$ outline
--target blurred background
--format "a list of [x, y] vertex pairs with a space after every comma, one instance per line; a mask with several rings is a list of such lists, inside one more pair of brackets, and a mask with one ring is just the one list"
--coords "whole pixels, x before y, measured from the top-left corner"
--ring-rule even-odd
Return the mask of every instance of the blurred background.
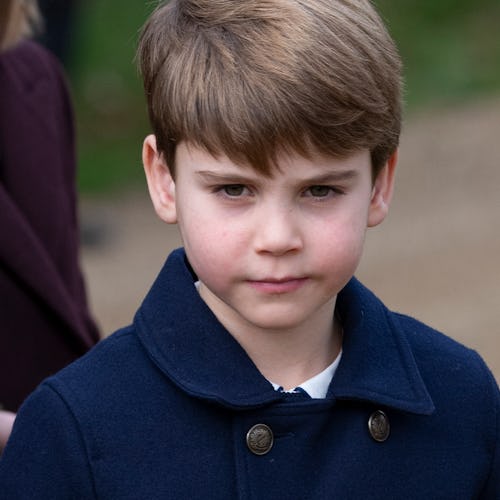
[[[395, 198], [389, 219], [379, 228], [368, 232], [366, 254], [357, 275], [394, 309], [415, 316], [481, 352], [500, 380], [500, 350], [498, 340], [500, 320], [500, 223], [500, 35], [500, 2], [496, 0], [380, 0], [375, 1], [400, 49], [405, 64], [406, 110]], [[180, 244], [175, 227], [166, 226], [157, 220], [149, 201], [140, 160], [142, 140], [149, 130], [142, 90], [133, 59], [139, 30], [156, 1], [87, 0], [76, 2], [64, 58], [73, 93], [78, 130], [79, 182], [83, 240], [82, 261], [93, 311], [105, 335], [130, 321], [170, 249]]]

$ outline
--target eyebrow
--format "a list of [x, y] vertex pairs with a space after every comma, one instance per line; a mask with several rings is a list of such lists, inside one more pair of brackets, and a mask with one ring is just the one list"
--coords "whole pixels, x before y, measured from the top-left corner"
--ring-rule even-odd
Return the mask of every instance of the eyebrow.
[[348, 181], [357, 178], [359, 175], [359, 171], [352, 169], [347, 170], [341, 170], [329, 172], [324, 174], [305, 179], [306, 183], [317, 184], [324, 184], [335, 183], [344, 181]]
[[245, 184], [253, 180], [252, 179], [236, 173], [221, 173], [210, 171], [201, 170], [194, 173], [208, 182], [220, 182], [225, 183], [229, 182], [235, 184]]
[[[343, 182], [357, 178], [360, 173], [356, 170], [352, 169], [329, 172], [308, 178], [298, 180], [301, 182], [309, 184], [316, 184], [320, 185], [325, 184]], [[234, 173], [220, 173], [211, 171], [201, 170], [194, 173], [208, 182], [216, 182], [238, 184], [246, 184], [250, 182], [255, 182], [254, 178]]]

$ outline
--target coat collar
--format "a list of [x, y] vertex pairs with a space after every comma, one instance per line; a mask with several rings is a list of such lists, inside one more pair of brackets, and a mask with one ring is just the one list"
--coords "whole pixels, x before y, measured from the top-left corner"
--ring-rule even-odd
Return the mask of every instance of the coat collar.
[[[260, 407], [283, 398], [261, 374], [242, 348], [218, 321], [200, 297], [194, 286], [195, 277], [187, 261], [183, 249], [178, 249], [171, 254], [134, 320], [140, 339], [155, 364], [181, 389], [193, 396], [213, 401], [231, 408], [240, 409]], [[374, 295], [353, 278], [338, 296], [337, 304], [344, 326], [344, 340], [342, 360], [326, 397], [366, 401], [417, 414], [430, 414], [435, 409], [421, 378], [410, 348], [395, 318]]]
[[337, 298], [337, 307], [344, 329], [343, 352], [342, 359], [329, 390], [336, 398], [367, 401], [404, 411], [424, 415], [431, 415], [435, 408], [432, 400], [423, 381], [404, 331], [396, 315], [388, 310], [378, 298], [353, 277]]

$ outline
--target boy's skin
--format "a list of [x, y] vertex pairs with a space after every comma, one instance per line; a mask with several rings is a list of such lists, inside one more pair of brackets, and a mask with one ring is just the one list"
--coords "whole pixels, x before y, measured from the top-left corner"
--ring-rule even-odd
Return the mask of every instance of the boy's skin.
[[366, 228], [380, 224], [386, 217], [392, 195], [397, 154], [393, 154], [374, 180], [369, 151], [364, 149], [345, 158], [335, 158], [313, 152], [308, 159], [296, 154], [279, 153], [276, 167], [270, 178], [249, 167], [235, 164], [225, 154], [215, 157], [200, 147], [182, 141], [176, 151], [174, 177], [157, 149], [155, 137], [151, 135], [144, 140], [143, 161], [151, 197], [159, 218], [170, 224], [177, 223], [189, 261], [200, 281], [199, 293], [218, 319], [242, 346], [260, 371], [267, 379], [289, 390], [324, 370], [340, 353], [342, 342], [342, 327], [332, 314], [337, 294], [352, 277], [361, 258]]

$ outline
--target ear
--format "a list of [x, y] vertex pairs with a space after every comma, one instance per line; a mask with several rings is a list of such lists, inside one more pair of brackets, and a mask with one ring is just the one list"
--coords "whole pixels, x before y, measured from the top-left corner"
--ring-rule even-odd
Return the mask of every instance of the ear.
[[156, 213], [166, 223], [173, 224], [177, 222], [177, 218], [175, 198], [175, 183], [169, 169], [164, 160], [163, 155], [159, 154], [157, 150], [156, 139], [154, 135], [150, 135], [145, 138], [143, 145], [142, 158], [149, 191]]
[[374, 227], [381, 223], [387, 215], [392, 198], [394, 187], [395, 172], [397, 161], [398, 151], [396, 150], [391, 156], [376, 178], [373, 186], [368, 218], [368, 227]]

